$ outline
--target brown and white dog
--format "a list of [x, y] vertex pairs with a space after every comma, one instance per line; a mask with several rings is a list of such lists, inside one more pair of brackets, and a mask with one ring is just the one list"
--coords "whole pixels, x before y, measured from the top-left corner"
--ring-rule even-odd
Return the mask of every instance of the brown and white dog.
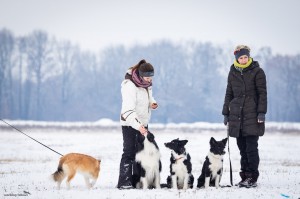
[[[65, 155], [60, 159], [57, 171], [56, 172], [52, 174], [52, 178], [56, 183], [57, 181], [57, 188], [60, 189], [61, 182], [67, 177], [68, 177], [66, 183], [68, 189], [70, 189], [70, 181], [73, 179], [77, 172], [82, 174], [84, 177], [86, 184], [87, 187], [89, 188], [93, 187], [97, 180], [100, 170], [100, 166], [101, 160], [98, 160], [90, 156], [82, 154], [74, 153], [70, 153], [66, 155]], [[90, 179], [92, 179], [91, 183]]]

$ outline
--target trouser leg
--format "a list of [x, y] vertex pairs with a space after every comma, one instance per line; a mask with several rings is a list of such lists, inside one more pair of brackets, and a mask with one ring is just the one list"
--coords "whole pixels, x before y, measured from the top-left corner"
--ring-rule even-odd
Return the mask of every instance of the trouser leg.
[[257, 136], [247, 136], [246, 139], [246, 150], [248, 162], [248, 172], [252, 173], [255, 177], [257, 176], [258, 178], [259, 173], [258, 168], [260, 160], [259, 155], [258, 147], [258, 143], [259, 137]]
[[138, 131], [134, 129], [131, 127], [126, 126], [122, 126], [123, 142], [123, 153], [121, 158], [119, 176], [118, 185], [116, 185], [120, 188], [122, 186], [132, 186], [132, 168], [135, 157], [136, 143], [135, 145], [136, 137]]
[[248, 158], [246, 150], [246, 138], [241, 136], [237, 138], [237, 143], [240, 153], [241, 157], [240, 162], [241, 168], [241, 172], [246, 172], [248, 169]]

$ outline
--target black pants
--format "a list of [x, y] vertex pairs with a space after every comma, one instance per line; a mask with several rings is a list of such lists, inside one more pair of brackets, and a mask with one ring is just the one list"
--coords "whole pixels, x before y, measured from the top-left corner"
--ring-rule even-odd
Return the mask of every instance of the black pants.
[[132, 186], [133, 162], [134, 163], [135, 158], [136, 146], [136, 138], [138, 133], [140, 133], [140, 132], [131, 127], [127, 126], [122, 126], [123, 140], [123, 152], [120, 164], [119, 178], [117, 187], [119, 188], [122, 186]]
[[240, 151], [241, 158], [240, 162], [241, 166], [241, 172], [248, 172], [253, 173], [253, 174], [258, 176], [259, 174], [258, 169], [260, 158], [259, 159], [258, 145], [258, 141], [259, 137], [257, 136], [244, 136], [246, 137], [241, 136], [237, 138], [237, 144]]

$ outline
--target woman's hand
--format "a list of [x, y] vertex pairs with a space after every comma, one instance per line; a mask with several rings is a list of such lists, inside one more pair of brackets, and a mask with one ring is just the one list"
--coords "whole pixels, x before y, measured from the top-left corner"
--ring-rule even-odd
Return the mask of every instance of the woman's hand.
[[265, 114], [261, 113], [259, 113], [257, 119], [258, 117], [258, 123], [264, 123], [265, 121]]
[[139, 129], [140, 133], [145, 136], [146, 136], [148, 131], [142, 124]]
[[225, 126], [228, 124], [228, 115], [224, 115], [224, 121], [223, 122]]
[[158, 106], [158, 104], [156, 103], [152, 103], [151, 106], [152, 109], [156, 109]]

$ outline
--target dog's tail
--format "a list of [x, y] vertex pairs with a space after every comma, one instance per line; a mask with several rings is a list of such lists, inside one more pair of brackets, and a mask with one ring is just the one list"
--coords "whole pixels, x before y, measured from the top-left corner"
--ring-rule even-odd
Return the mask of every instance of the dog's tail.
[[52, 179], [56, 182], [61, 182], [63, 180], [64, 176], [64, 172], [63, 170], [61, 160], [58, 166], [57, 171], [55, 171], [52, 175]]

